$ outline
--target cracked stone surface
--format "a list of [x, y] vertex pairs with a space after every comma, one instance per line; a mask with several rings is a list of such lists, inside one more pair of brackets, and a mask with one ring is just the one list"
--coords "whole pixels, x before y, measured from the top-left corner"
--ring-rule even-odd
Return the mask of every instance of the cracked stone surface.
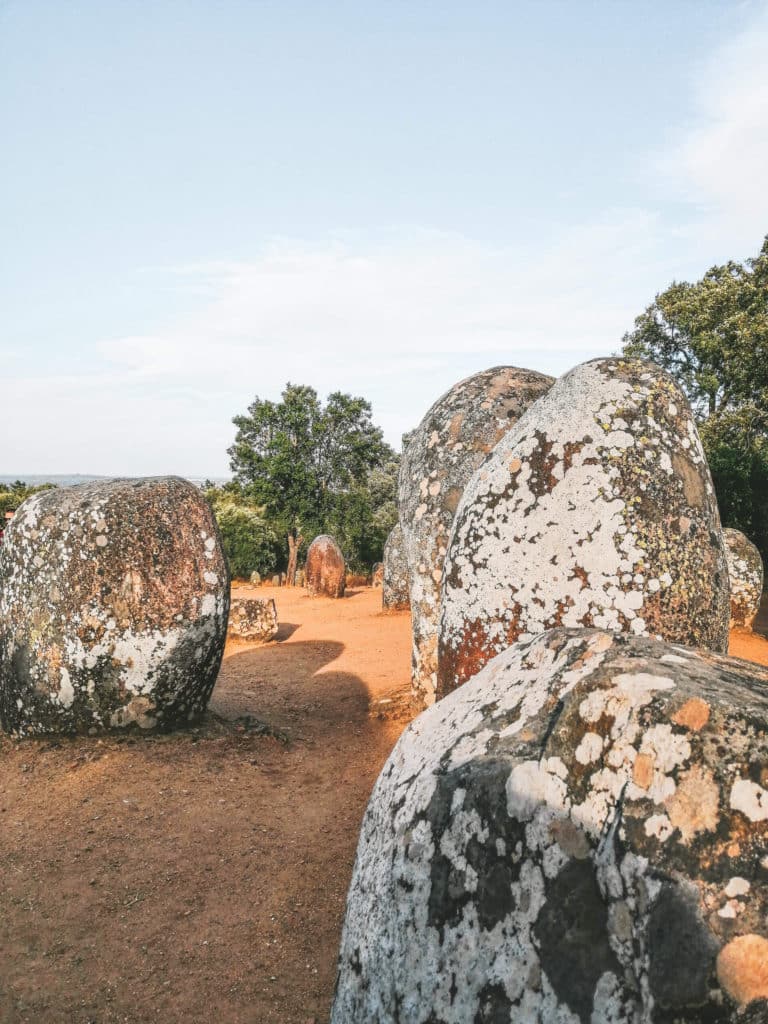
[[731, 1024], [768, 1021], [768, 671], [743, 661], [645, 638], [593, 629], [557, 628], [508, 648], [467, 683], [421, 714], [402, 735], [377, 781], [365, 816], [347, 906], [332, 1024], [531, 1024]]
[[274, 599], [239, 598], [233, 598], [231, 602], [228, 626], [228, 634], [235, 638], [253, 641], [267, 642], [275, 638], [279, 628], [276, 605]]
[[229, 604], [229, 575], [215, 519], [200, 491], [185, 480], [170, 478], [102, 481], [35, 494], [22, 504], [6, 532], [0, 555], [0, 716], [4, 729], [21, 734], [97, 731], [130, 727], [167, 728], [194, 720], [205, 710], [223, 655]]
[[730, 628], [751, 631], [754, 620], [758, 613], [762, 596], [764, 577], [763, 563], [759, 550], [742, 532], [731, 528], [726, 528], [723, 532], [725, 540], [730, 582]]
[[344, 597], [346, 582], [346, 570], [344, 557], [336, 541], [328, 535], [320, 535], [311, 542], [307, 553], [305, 567], [305, 586], [311, 596]]
[[497, 442], [516, 422], [529, 406], [551, 387], [554, 379], [534, 371], [505, 366], [481, 372], [456, 384], [432, 406], [416, 429], [408, 434], [401, 462], [398, 491], [399, 516], [405, 543], [410, 575], [410, 602], [413, 628], [412, 695], [417, 704], [428, 705], [434, 702], [437, 682], [437, 646], [441, 580], [451, 526], [466, 484]]
[[382, 605], [385, 610], [404, 610], [410, 607], [408, 565], [402, 529], [397, 523], [390, 533], [384, 546]]
[[729, 589], [725, 548], [711, 476], [687, 400], [672, 379], [654, 365], [640, 360], [600, 359], [580, 365], [561, 378], [503, 438], [466, 486], [452, 529], [446, 559], [440, 623], [438, 697], [452, 690], [510, 644], [556, 626], [592, 626], [725, 651], [728, 645]]

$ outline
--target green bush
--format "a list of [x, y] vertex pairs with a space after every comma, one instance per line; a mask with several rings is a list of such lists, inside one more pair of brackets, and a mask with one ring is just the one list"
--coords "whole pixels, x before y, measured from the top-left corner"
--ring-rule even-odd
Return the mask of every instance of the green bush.
[[231, 576], [239, 578], [248, 578], [254, 570], [263, 576], [271, 574], [279, 565], [282, 554], [282, 546], [276, 534], [265, 521], [260, 511], [251, 507], [230, 503], [214, 505], [214, 510], [222, 537], [223, 546], [229, 563]]

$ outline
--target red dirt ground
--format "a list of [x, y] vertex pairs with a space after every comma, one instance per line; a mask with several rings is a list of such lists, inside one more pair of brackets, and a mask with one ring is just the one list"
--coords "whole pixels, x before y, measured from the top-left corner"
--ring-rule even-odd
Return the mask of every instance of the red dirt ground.
[[[191, 733], [156, 737], [0, 742], [0, 1020], [5, 1024], [177, 1024], [306, 1024], [328, 1020], [342, 917], [362, 815], [375, 778], [410, 715], [407, 706], [410, 624], [408, 613], [381, 615], [379, 590], [352, 590], [344, 600], [310, 599], [301, 591], [261, 588], [257, 594], [276, 598], [281, 625], [278, 642], [264, 647], [229, 645], [207, 723]], [[734, 634], [732, 653], [768, 664], [768, 640]], [[259, 733], [263, 722], [290, 742]]]

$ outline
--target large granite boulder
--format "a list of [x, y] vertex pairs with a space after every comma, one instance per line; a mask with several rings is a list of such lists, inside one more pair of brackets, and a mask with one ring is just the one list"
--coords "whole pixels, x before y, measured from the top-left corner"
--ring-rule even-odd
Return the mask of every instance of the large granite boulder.
[[759, 550], [741, 531], [726, 527], [723, 532], [725, 540], [730, 582], [730, 625], [732, 629], [751, 631], [753, 622], [758, 613], [762, 596], [764, 576], [763, 563]]
[[343, 931], [333, 1024], [465, 1024], [471, 1022], [523, 1024], [721, 1024], [768, 1019], [768, 671], [746, 662], [641, 638], [595, 630], [556, 629], [514, 646], [495, 658], [471, 681], [420, 715], [402, 735], [376, 783], [362, 827]]
[[192, 721], [204, 711], [217, 676], [224, 648], [229, 602], [229, 575], [215, 519], [201, 492], [186, 480], [167, 478], [101, 481], [33, 495], [21, 505], [8, 531], [0, 555], [0, 718], [5, 729], [22, 734], [94, 731], [130, 726], [167, 728]]
[[383, 609], [390, 611], [403, 610], [409, 608], [409, 575], [408, 564], [402, 528], [398, 522], [389, 534], [384, 547], [382, 602]]
[[600, 359], [580, 365], [563, 377], [503, 438], [466, 487], [451, 533], [441, 605], [438, 691], [441, 696], [474, 675], [489, 659], [512, 643], [558, 625], [593, 626], [726, 651], [728, 642], [728, 573], [718, 509], [709, 469], [688, 403], [677, 385], [656, 366], [637, 359]]
[[320, 535], [311, 542], [307, 552], [305, 567], [305, 586], [311, 596], [344, 597], [346, 582], [346, 570], [344, 557], [339, 547], [333, 538], [327, 535]]
[[255, 642], [266, 643], [275, 638], [278, 632], [278, 622], [276, 605], [274, 599], [240, 598], [232, 598], [230, 609], [228, 625], [228, 635], [233, 638]]
[[409, 567], [413, 638], [412, 661], [412, 695], [417, 705], [434, 702], [436, 687], [438, 622], [442, 572], [452, 521], [467, 482], [494, 446], [530, 405], [549, 389], [553, 379], [533, 371], [505, 366], [481, 372], [456, 384], [431, 407], [417, 428], [408, 434], [401, 461], [398, 488], [398, 505]]

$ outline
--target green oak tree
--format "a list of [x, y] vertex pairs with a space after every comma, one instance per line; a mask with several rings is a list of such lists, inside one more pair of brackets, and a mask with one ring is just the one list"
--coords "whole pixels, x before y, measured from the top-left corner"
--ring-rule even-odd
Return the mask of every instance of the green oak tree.
[[698, 422], [717, 492], [724, 524], [741, 529], [757, 543], [764, 556], [768, 556], [768, 235], [758, 256], [741, 263], [733, 262], [711, 268], [697, 283], [672, 282], [635, 321], [634, 329], [623, 337], [623, 352], [652, 360], [672, 374], [687, 393]]
[[331, 393], [323, 405], [314, 388], [287, 383], [279, 402], [256, 398], [245, 414], [233, 418], [237, 431], [234, 443], [228, 451], [235, 483], [249, 499], [264, 507], [267, 517], [288, 541], [287, 577], [290, 584], [294, 583], [299, 551], [305, 538], [333, 527], [344, 507], [355, 506], [352, 516], [363, 514], [366, 510], [352, 500], [366, 486], [370, 473], [395, 458], [392, 449], [384, 442], [381, 430], [372, 423], [370, 403], [362, 398], [339, 392]]

